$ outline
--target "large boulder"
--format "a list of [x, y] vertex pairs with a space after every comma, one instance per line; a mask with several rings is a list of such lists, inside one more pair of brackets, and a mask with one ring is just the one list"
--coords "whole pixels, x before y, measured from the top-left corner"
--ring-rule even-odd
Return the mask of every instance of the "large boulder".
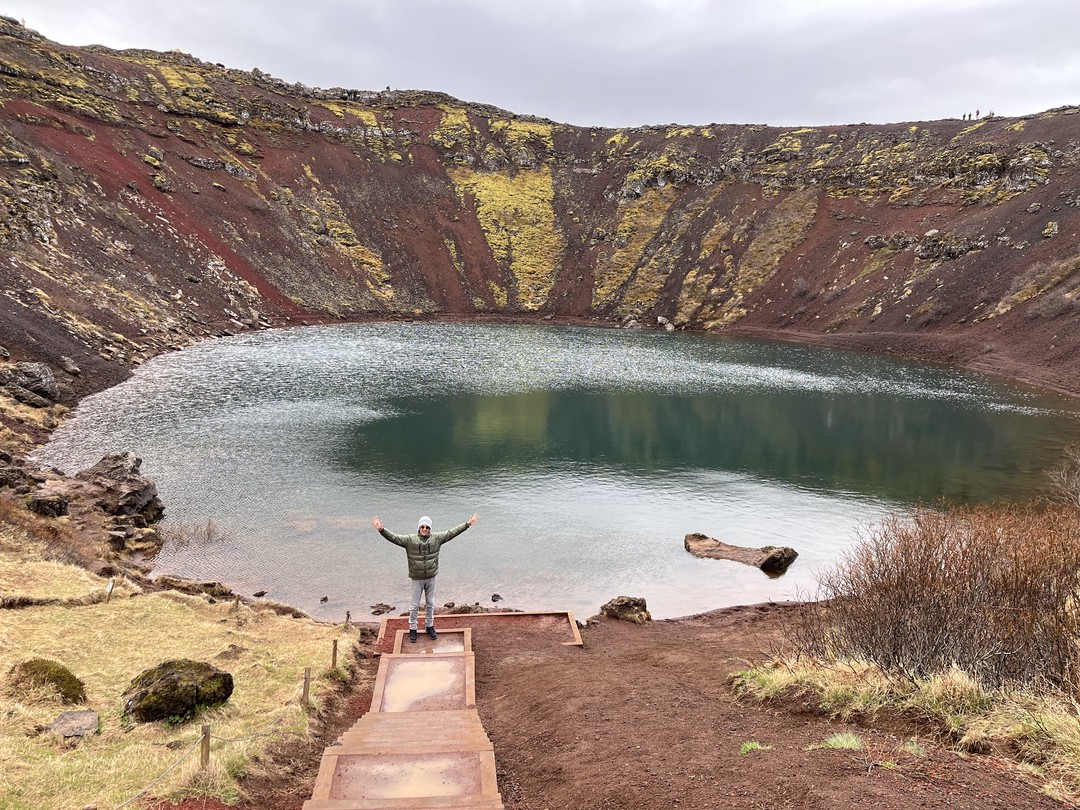
[[8, 487], [17, 491], [25, 491], [30, 485], [30, 479], [24, 470], [16, 465], [0, 463], [0, 489]]
[[621, 620], [643, 625], [652, 621], [651, 615], [647, 608], [645, 598], [620, 596], [611, 600], [602, 606], [599, 616]]
[[38, 408], [47, 408], [57, 402], [70, 403], [73, 398], [71, 390], [68, 386], [58, 383], [50, 367], [42, 363], [21, 362], [11, 366], [0, 368], [0, 389], [17, 401]]
[[86, 482], [98, 490], [97, 505], [108, 514], [141, 516], [144, 525], [159, 521], [164, 511], [154, 482], [140, 474], [141, 460], [130, 452], [108, 454], [92, 467], [83, 470], [76, 474], [76, 479]]
[[53, 402], [58, 402], [61, 398], [61, 392], [51, 368], [44, 363], [20, 362], [15, 367], [20, 378], [18, 384], [32, 392]]
[[32, 512], [44, 517], [55, 518], [68, 514], [68, 499], [62, 494], [37, 493], [28, 498], [27, 508]]
[[745, 547], [728, 544], [700, 533], [691, 533], [684, 536], [684, 548], [699, 558], [720, 559], [728, 559], [757, 567], [771, 576], [778, 576], [784, 573], [799, 554], [790, 547], [767, 546], [759, 548]]
[[180, 721], [190, 719], [202, 709], [222, 704], [231, 696], [233, 689], [233, 675], [204, 662], [183, 659], [165, 662], [145, 671], [133, 680], [123, 695], [123, 714], [141, 722], [152, 722], [165, 720]]

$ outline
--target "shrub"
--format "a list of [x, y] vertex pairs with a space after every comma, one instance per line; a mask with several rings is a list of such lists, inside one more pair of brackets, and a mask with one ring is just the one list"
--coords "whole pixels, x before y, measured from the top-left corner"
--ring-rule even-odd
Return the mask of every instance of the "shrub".
[[15, 665], [9, 672], [9, 686], [13, 691], [43, 688], [55, 692], [64, 704], [80, 704], [85, 702], [86, 694], [84, 683], [66, 667], [58, 662], [49, 659], [35, 658]]
[[1065, 457], [1062, 463], [1048, 473], [1050, 484], [1047, 495], [1050, 500], [1068, 508], [1080, 509], [1080, 444], [1074, 444], [1067, 447], [1064, 452]]
[[1080, 679], [1080, 662], [1075, 644], [1080, 632], [1076, 601], [1080, 588], [1080, 522], [1075, 509], [1016, 506], [951, 507], [938, 510], [921, 507], [906, 515], [894, 515], [869, 528], [852, 551], [820, 579], [820, 596], [826, 601], [822, 610], [808, 611], [793, 629], [798, 650], [819, 658], [849, 658], [870, 661], [892, 676], [915, 680], [957, 668], [985, 687], [1048, 682], [1075, 691]]

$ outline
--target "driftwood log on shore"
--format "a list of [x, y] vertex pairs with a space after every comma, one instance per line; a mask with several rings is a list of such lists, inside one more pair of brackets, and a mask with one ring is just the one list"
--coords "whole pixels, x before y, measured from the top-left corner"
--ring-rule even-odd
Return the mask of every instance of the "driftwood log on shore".
[[770, 575], [777, 576], [784, 573], [799, 554], [790, 547], [767, 546], [760, 548], [745, 547], [728, 544], [700, 533], [685, 534], [684, 543], [686, 550], [698, 557], [714, 559], [728, 559], [756, 567]]

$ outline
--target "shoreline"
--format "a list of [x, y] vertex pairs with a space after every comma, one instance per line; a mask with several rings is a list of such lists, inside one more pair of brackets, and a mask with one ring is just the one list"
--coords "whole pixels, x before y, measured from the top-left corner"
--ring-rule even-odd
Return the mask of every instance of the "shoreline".
[[[1029, 370], [988, 351], [974, 352], [970, 341], [910, 340], [914, 336], [882, 334], [826, 335], [746, 327], [717, 331], [686, 330], [703, 335], [726, 336], [814, 347], [833, 348], [889, 356], [992, 376], [1011, 383], [1075, 400], [1080, 398], [1080, 379], [1069, 385], [1056, 385], [1043, 374], [1032, 374]], [[537, 317], [511, 316], [495, 313], [467, 316], [455, 313], [436, 313], [419, 317], [374, 317], [313, 319], [304, 323], [282, 323], [268, 328], [283, 329], [355, 324], [400, 323], [468, 323], [620, 329], [619, 323], [592, 318], [547, 316]], [[148, 558], [145, 553], [120, 553], [120, 560], [98, 539], [103, 554], [78, 562], [90, 570], [106, 568], [112, 562], [119, 562], [122, 570], [141, 584], [153, 587], [156, 552]], [[49, 443], [53, 433], [67, 419], [60, 419], [50, 427], [38, 429], [37, 441], [23, 454], [10, 453], [11, 457], [36, 465], [32, 454]], [[70, 416], [84, 398], [113, 387], [123, 380], [111, 379], [102, 387], [90, 386], [91, 390], [77, 396], [74, 406], [64, 416]], [[212, 587], [214, 583], [196, 580], [184, 580], [193, 587]], [[252, 599], [235, 594], [228, 585], [216, 584], [229, 590], [229, 598], [239, 597], [247, 603]], [[705, 611], [734, 609], [740, 605], [725, 605]], [[358, 623], [378, 622], [377, 618], [357, 618]], [[81, 549], [94, 544], [82, 537]], [[281, 605], [285, 609], [306, 614], [293, 606]], [[662, 621], [675, 621], [698, 614], [683, 617], [670, 617]], [[235, 335], [220, 335], [202, 339], [211, 340]], [[79, 529], [72, 524], [71, 531], [79, 534]], [[127, 369], [127, 379], [135, 369]], [[237, 334], [253, 334], [254, 330]], [[652, 327], [637, 327], [657, 331]]]

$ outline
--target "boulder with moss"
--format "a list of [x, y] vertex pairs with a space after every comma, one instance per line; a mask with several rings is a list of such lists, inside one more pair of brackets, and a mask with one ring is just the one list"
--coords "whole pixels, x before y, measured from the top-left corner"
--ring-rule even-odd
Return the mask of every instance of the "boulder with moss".
[[231, 696], [233, 689], [232, 675], [205, 662], [181, 659], [164, 662], [143, 672], [133, 680], [123, 695], [123, 714], [140, 722], [168, 721], [179, 722], [192, 718], [201, 710], [222, 704]]
[[652, 619], [644, 598], [638, 597], [619, 596], [609, 601], [601, 607], [599, 616], [626, 621], [641, 625], [650, 623]]
[[17, 664], [9, 671], [8, 680], [9, 687], [16, 693], [36, 688], [42, 688], [55, 691], [64, 704], [80, 704], [86, 701], [86, 691], [83, 682], [63, 664], [53, 660], [41, 658], [35, 658]]

